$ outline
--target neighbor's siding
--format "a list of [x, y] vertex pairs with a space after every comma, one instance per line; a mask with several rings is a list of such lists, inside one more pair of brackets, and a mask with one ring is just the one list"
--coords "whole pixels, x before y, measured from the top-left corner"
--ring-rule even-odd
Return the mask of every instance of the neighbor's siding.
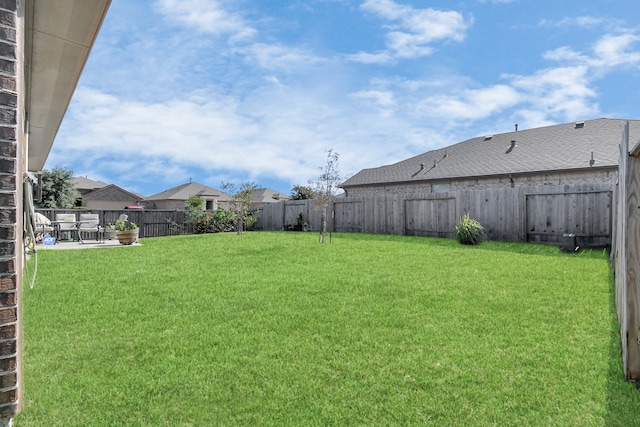
[[408, 197], [412, 194], [436, 193], [438, 188], [444, 184], [448, 187], [448, 191], [507, 189], [521, 187], [531, 188], [540, 186], [545, 187], [563, 185], [573, 186], [577, 185], [610, 184], [617, 174], [616, 168], [591, 170], [556, 173], [547, 173], [496, 177], [462, 178], [436, 182], [420, 181], [405, 183], [376, 184], [346, 187], [348, 197], [363, 197], [384, 196], [392, 194]]

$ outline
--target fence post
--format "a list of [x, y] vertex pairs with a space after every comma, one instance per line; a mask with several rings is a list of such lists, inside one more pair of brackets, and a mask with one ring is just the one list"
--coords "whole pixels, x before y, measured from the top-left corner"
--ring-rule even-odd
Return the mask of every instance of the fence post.
[[[626, 193], [626, 228], [625, 232], [626, 240], [624, 257], [626, 258], [626, 285], [627, 335], [627, 379], [640, 380], [640, 240], [637, 236], [640, 236], [640, 142], [627, 155], [627, 176], [625, 181]], [[628, 126], [628, 122], [625, 127], [625, 133], [628, 141]]]
[[138, 224], [140, 236], [139, 237], [141, 238], [146, 237], [145, 228], [146, 223], [145, 219], [146, 215], [145, 216], [145, 211], [141, 211], [139, 216], [140, 220], [139, 218], [140, 223]]

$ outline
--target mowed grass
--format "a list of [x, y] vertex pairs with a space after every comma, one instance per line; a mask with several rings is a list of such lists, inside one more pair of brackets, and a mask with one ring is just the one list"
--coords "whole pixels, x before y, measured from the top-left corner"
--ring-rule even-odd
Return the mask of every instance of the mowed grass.
[[332, 243], [319, 244], [316, 233], [254, 232], [240, 236], [227, 234], [170, 237], [142, 240], [144, 246], [74, 251], [40, 251], [36, 289], [24, 291], [25, 381], [25, 407], [15, 421], [15, 426], [305, 426], [309, 425], [558, 426], [640, 426], [640, 392], [623, 377], [613, 287], [607, 254], [601, 251], [563, 254], [556, 247], [488, 242], [476, 247], [461, 246], [453, 240], [335, 233]]

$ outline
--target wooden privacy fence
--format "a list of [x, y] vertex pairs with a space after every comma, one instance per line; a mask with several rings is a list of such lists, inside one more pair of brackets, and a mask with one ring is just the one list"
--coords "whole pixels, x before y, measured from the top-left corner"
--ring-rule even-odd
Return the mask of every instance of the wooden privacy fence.
[[[334, 199], [329, 209], [328, 229], [337, 232], [356, 232], [437, 237], [454, 237], [454, 226], [464, 214], [468, 213], [483, 225], [489, 239], [503, 241], [525, 241], [555, 243], [560, 244], [564, 234], [574, 234], [580, 246], [607, 246], [611, 244], [612, 183], [563, 186], [524, 187], [498, 189], [479, 189], [437, 193], [364, 197], [342, 197]], [[319, 230], [321, 217], [310, 200], [286, 201], [275, 204], [261, 206], [253, 211], [259, 217], [255, 229], [266, 230], [282, 230], [294, 225], [300, 213], [311, 230]]]
[[640, 380], [640, 140], [630, 151], [629, 146], [629, 127], [627, 123], [624, 130], [620, 150], [618, 181], [614, 193], [616, 212], [613, 223], [612, 264], [615, 275], [615, 294], [616, 308], [619, 320], [624, 373], [627, 379]]
[[36, 209], [41, 213], [51, 220], [55, 220], [55, 215], [59, 213], [75, 213], [77, 218], [82, 213], [94, 213], [99, 215], [101, 224], [105, 225], [110, 224], [114, 224], [121, 214], [127, 214], [128, 220], [136, 223], [140, 227], [139, 237], [156, 237], [183, 234], [188, 234], [192, 232], [191, 227], [185, 223], [185, 212], [172, 210], [91, 210], [69, 209]]

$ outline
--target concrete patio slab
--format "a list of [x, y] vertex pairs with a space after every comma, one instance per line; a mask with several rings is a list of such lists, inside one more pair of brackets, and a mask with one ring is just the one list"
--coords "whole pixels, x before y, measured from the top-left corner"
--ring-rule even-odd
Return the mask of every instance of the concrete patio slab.
[[79, 249], [102, 248], [127, 247], [134, 247], [141, 246], [140, 242], [129, 245], [121, 245], [117, 239], [108, 240], [107, 239], [103, 242], [97, 242], [94, 240], [85, 240], [85, 243], [74, 241], [59, 241], [52, 245], [46, 245], [41, 243], [37, 243], [36, 250], [75, 250]]

